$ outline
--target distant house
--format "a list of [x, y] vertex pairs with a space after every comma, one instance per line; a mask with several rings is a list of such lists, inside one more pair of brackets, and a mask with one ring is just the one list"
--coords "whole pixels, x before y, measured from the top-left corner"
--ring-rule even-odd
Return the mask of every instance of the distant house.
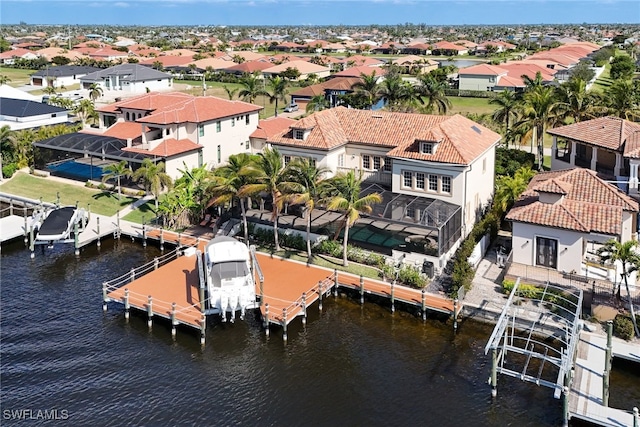
[[33, 128], [64, 123], [68, 122], [68, 110], [39, 102], [21, 99], [7, 98], [0, 98], [0, 127], [7, 125], [12, 130], [17, 130]]
[[35, 59], [39, 56], [36, 53], [30, 50], [22, 48], [14, 48], [16, 49], [11, 49], [4, 52], [0, 53], [0, 64], [6, 65], [10, 65], [14, 64], [17, 59]]
[[65, 65], [53, 66], [38, 71], [30, 76], [30, 84], [34, 86], [49, 86], [57, 88], [63, 86], [68, 87], [72, 85], [80, 83], [80, 78], [92, 73], [99, 71], [100, 69], [96, 67], [87, 66]]
[[455, 250], [461, 239], [468, 234], [493, 195], [494, 181], [495, 146], [500, 141], [500, 135], [460, 115], [444, 116], [384, 112], [338, 107], [318, 112], [295, 122], [277, 135], [267, 138], [267, 145], [279, 148], [285, 164], [297, 157], [308, 158], [317, 165], [328, 168], [333, 173], [355, 171], [365, 180], [364, 188], [370, 186], [386, 193], [384, 204], [371, 214], [371, 221], [393, 222], [407, 228], [424, 227], [433, 231], [432, 236], [425, 242], [417, 259], [423, 260], [425, 255], [438, 268], [442, 268]]
[[580, 168], [575, 169], [546, 172], [537, 174], [530, 183], [527, 189], [506, 216], [507, 220], [512, 222], [513, 226], [512, 236], [513, 262], [526, 265], [545, 267], [559, 271], [581, 273], [585, 259], [590, 251], [611, 239], [623, 242], [636, 239], [637, 220], [639, 208], [637, 202], [610, 184], [597, 177], [596, 172]]
[[465, 55], [469, 53], [469, 49], [467, 47], [456, 44], [446, 41], [441, 41], [432, 45], [432, 54], [435, 55], [454, 56], [461, 55]]
[[392, 64], [399, 66], [403, 71], [403, 73], [407, 74], [419, 72], [420, 73], [427, 73], [438, 68], [440, 64], [435, 60], [415, 55], [409, 55], [397, 58], [392, 61]]
[[272, 138], [286, 129], [296, 121], [296, 120], [280, 116], [259, 120], [258, 126], [250, 136], [251, 148], [251, 153], [256, 154], [262, 152], [262, 151], [267, 143], [268, 139]]
[[358, 77], [334, 77], [324, 82], [302, 88], [290, 94], [291, 98], [291, 102], [299, 105], [301, 109], [305, 109], [307, 104], [314, 96], [323, 95], [328, 102], [330, 107], [334, 107], [340, 105], [339, 98], [342, 95], [354, 92], [353, 86], [362, 80]]
[[553, 81], [555, 72], [553, 69], [546, 68], [534, 63], [527, 63], [520, 61], [497, 65], [481, 64], [463, 68], [458, 71], [460, 90], [485, 91], [499, 91], [506, 90], [519, 91], [524, 89], [526, 85], [522, 77], [524, 75], [532, 79], [536, 78], [536, 73], [540, 73], [543, 81], [547, 83]]
[[88, 74], [80, 78], [82, 88], [87, 89], [95, 82], [106, 92], [113, 91], [120, 91], [132, 93], [144, 93], [148, 91], [159, 91], [171, 89], [173, 82], [173, 77], [169, 74], [160, 72], [145, 66], [137, 64], [122, 64]]
[[289, 68], [297, 69], [300, 74], [297, 80], [305, 80], [310, 74], [314, 74], [319, 78], [324, 78], [330, 76], [330, 68], [326, 67], [302, 60], [295, 60], [270, 67], [262, 70], [263, 76], [269, 77], [279, 75], [284, 72]]

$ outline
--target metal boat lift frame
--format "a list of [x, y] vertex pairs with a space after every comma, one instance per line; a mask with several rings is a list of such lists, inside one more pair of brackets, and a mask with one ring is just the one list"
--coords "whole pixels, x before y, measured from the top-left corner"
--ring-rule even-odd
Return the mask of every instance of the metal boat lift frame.
[[[580, 318], [583, 297], [582, 290], [575, 288], [563, 288], [548, 282], [541, 288], [541, 295], [537, 298], [525, 297], [518, 277], [494, 329], [485, 347], [485, 356], [491, 352], [492, 358], [491, 376], [489, 382], [492, 388], [491, 393], [494, 398], [497, 394], [497, 373], [554, 389], [554, 397], [557, 399], [563, 396], [563, 425], [568, 425], [568, 395], [582, 322]], [[510, 352], [524, 357], [523, 369], [517, 370], [505, 366], [505, 361]], [[542, 378], [545, 367], [557, 371], [557, 378], [555, 382]], [[538, 359], [539, 367], [535, 376], [527, 372], [532, 359]], [[552, 335], [556, 344], [555, 346], [537, 337], [549, 335], [549, 326], [553, 331]], [[545, 324], [543, 329], [542, 320], [553, 315], [553, 325]], [[526, 307], [518, 305], [522, 298], [527, 301]], [[524, 316], [527, 312], [537, 314], [534, 318]]]

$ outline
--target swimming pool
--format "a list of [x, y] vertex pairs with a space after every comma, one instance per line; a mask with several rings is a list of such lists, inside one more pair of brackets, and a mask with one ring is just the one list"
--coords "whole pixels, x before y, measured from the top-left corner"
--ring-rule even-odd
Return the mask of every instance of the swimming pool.
[[48, 165], [46, 169], [53, 175], [73, 179], [86, 181], [87, 180], [101, 180], [104, 173], [102, 167], [78, 162], [71, 160], [67, 161]]

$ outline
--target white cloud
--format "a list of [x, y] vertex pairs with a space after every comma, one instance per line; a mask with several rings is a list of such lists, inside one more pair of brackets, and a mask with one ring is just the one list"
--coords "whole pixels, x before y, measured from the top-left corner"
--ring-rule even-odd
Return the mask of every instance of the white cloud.
[[129, 4], [124, 2], [117, 2], [113, 5], [117, 7], [125, 8], [129, 7]]

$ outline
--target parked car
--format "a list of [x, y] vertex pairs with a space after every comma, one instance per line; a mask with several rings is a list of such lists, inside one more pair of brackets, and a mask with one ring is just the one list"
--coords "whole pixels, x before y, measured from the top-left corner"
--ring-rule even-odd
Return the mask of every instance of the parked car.
[[284, 112], [290, 113], [291, 112], [295, 112], [299, 110], [299, 106], [297, 104], [293, 103], [284, 108]]

